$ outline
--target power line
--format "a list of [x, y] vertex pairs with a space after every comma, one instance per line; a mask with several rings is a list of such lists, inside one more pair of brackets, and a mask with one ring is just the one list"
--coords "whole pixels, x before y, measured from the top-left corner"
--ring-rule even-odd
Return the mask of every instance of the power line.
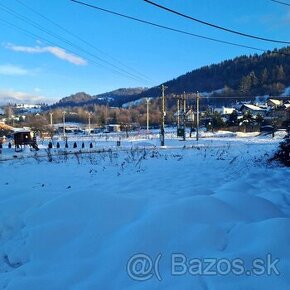
[[276, 3], [288, 6], [290, 6], [290, 3], [288, 3], [280, 1], [274, 0], [269, 0], [272, 2], [276, 2]]
[[268, 50], [264, 49], [263, 49], [245, 45], [239, 44], [232, 42], [222, 40], [205, 36], [200, 35], [192, 33], [182, 30], [155, 23], [150, 21], [144, 20], [134, 17], [109, 10], [93, 5], [83, 2], [75, 0], [69, 0], [72, 2], [98, 10], [104, 12], [117, 16], [132, 20], [137, 22], [146, 24], [163, 29], [179, 33], [186, 35], [195, 37], [220, 43], [234, 46], [241, 47], [257, 51], [264, 52]]
[[205, 96], [201, 95], [200, 98], [203, 99], [209, 100], [212, 99], [242, 99], [257, 98], [253, 96], [254, 97], [248, 96], [249, 97], [243, 96], [232, 97], [226, 96], [212, 96], [214, 97], [210, 96]]
[[[198, 94], [201, 96], [198, 96], [202, 99], [210, 100], [211, 99], [242, 99], [257, 98], [254, 96], [221, 96], [223, 95], [219, 96], [214, 95], [215, 93], [208, 94], [201, 92]], [[194, 93], [190, 92], [192, 93], [187, 93], [187, 95], [188, 99], [192, 99], [195, 98], [196, 93]], [[177, 93], [173, 95], [179, 96], [183, 94], [181, 93]]]
[[[29, 37], [34, 40], [40, 40], [45, 43], [49, 45], [53, 45], [53, 46], [57, 45], [57, 44], [49, 40], [48, 40], [42, 36], [40, 36], [18, 26], [6, 20], [0, 18], [0, 21], [8, 26], [9, 26], [14, 29], [19, 31]], [[101, 63], [99, 63], [94, 60], [87, 57], [86, 56], [86, 60], [88, 60], [93, 64], [99, 67], [100, 66], [105, 67], [103, 68], [109, 69], [106, 67]], [[83, 57], [73, 51], [68, 49], [65, 49], [59, 45], [57, 46], [67, 51], [68, 52], [73, 54], [79, 57]], [[112, 72], [120, 74], [120, 72], [116, 70], [110, 69]]]
[[[99, 63], [94, 60], [90, 59], [87, 56], [86, 58], [98, 66], [100, 65], [105, 68], [124, 76], [125, 76], [126, 73], [126, 76], [139, 82], [143, 82], [145, 81], [138, 76], [137, 76], [105, 60], [87, 51], [81, 47], [69, 41], [63, 37], [56, 34], [46, 29], [42, 26], [28, 18], [18, 13], [7, 7], [0, 3], [0, 7], [5, 11], [15, 17], [43, 32], [79, 50], [92, 57], [97, 59], [97, 60], [102, 62], [113, 67], [114, 68], [109, 68], [100, 63]], [[46, 40], [44, 41], [53, 45], [58, 45], [53, 42], [46, 39], [35, 34], [33, 34], [26, 30], [18, 27], [18, 30], [22, 30], [23, 31], [27, 34], [33, 35], [33, 36], [43, 40]], [[81, 57], [79, 54], [71, 50], [66, 49], [67, 51], [72, 53], [80, 57]], [[6, 21], [7, 24], [12, 27], [17, 27], [17, 25], [14, 25]]]
[[[97, 60], [114, 67], [109, 69], [122, 75], [122, 72], [129, 76], [132, 79], [143, 82], [143, 80], [139, 77], [123, 69], [118, 67], [103, 59], [87, 51], [81, 47], [67, 40], [63, 37], [56, 34], [46, 29], [42, 26], [26, 17], [1, 4], [0, 3], [0, 7], [3, 7], [6, 11], [8, 13], [25, 22], [55, 38], [83, 52], [92, 57], [97, 59]], [[94, 64], [100, 65], [94, 61], [90, 60], [90, 61], [96, 63]], [[103, 67], [108, 69], [106, 66], [102, 65]], [[75, 54], [77, 53], [73, 52], [71, 52]]]
[[46, 16], [42, 14], [26, 4], [19, 0], [16, 0], [16, 2], [17, 2], [28, 10], [31, 11], [35, 14], [46, 20], [48, 22], [59, 28], [61, 30], [77, 39], [95, 50], [100, 53], [108, 57], [117, 62], [121, 65], [143, 77], [148, 80], [151, 81], [147, 76], [133, 68], [123, 63], [119, 60], [114, 57], [110, 56], [109, 54], [104, 52], [86, 40], [80, 37], [76, 34], [72, 32], [60, 25], [54, 21], [50, 19]]
[[205, 25], [221, 30], [235, 34], [246, 37], [259, 40], [276, 43], [285, 44], [290, 44], [290, 41], [276, 40], [268, 38], [259, 37], [259, 36], [252, 35], [237, 31], [214, 24], [189, 16], [177, 11], [171, 9], [151, 1], [147, 0], [143, 0], [143, 1], [148, 3], [148, 4], [152, 5], [169, 12], [177, 15]]

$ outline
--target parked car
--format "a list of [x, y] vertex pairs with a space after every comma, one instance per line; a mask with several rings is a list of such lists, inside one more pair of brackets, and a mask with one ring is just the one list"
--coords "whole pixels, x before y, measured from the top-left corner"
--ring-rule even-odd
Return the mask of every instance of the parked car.
[[263, 132], [267, 133], [271, 133], [276, 130], [275, 129], [273, 126], [269, 125], [264, 125], [266, 126], [261, 126], [260, 131]]

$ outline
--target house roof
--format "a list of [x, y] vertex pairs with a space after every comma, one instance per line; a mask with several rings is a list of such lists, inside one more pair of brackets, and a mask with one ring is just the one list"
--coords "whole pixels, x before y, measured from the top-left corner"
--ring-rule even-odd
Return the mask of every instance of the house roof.
[[261, 108], [254, 105], [248, 104], [243, 104], [243, 108], [244, 107], [251, 110], [256, 111], [265, 111], [265, 110]]
[[13, 128], [13, 134], [22, 133], [30, 133], [31, 131], [27, 128]]
[[1, 129], [6, 130], [13, 130], [13, 127], [7, 125], [1, 122], [0, 123], [0, 129], [3, 130]]
[[281, 103], [281, 101], [280, 100], [272, 99], [267, 100], [270, 101], [276, 105], [280, 105]]

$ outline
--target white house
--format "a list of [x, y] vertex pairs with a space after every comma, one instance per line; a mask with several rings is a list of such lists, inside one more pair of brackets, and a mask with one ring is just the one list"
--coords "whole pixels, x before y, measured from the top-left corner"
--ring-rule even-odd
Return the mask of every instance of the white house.
[[106, 132], [110, 133], [111, 132], [120, 132], [121, 130], [121, 125], [119, 124], [108, 124], [110, 125], [106, 125]]
[[244, 113], [249, 112], [247, 113], [251, 113], [253, 116], [257, 116], [259, 114], [263, 116], [265, 116], [267, 111], [267, 110], [261, 108], [257, 106], [250, 104], [243, 104], [242, 108], [241, 106], [241, 111]]
[[232, 114], [235, 110], [235, 108], [224, 107], [224, 106], [220, 108], [215, 108], [214, 111], [220, 113], [222, 115], [228, 115]]
[[269, 99], [267, 102], [267, 104], [269, 107], [276, 108], [279, 106], [282, 106], [283, 105], [283, 101], [281, 100], [273, 99]]

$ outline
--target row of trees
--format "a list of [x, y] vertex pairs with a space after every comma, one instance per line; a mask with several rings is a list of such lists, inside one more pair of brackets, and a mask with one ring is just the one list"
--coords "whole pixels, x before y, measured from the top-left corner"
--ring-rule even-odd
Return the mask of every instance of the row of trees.
[[[267, 52], [260, 55], [256, 54], [248, 56], [242, 56], [216, 64], [203, 67], [187, 73], [164, 84], [168, 87], [167, 93], [172, 93], [179, 94], [184, 91], [189, 92], [212, 92], [224, 88], [224, 92], [219, 92], [219, 97], [224, 96], [226, 100], [239, 96], [246, 96], [245, 97], [261, 95], [278, 95], [282, 93], [285, 88], [290, 85], [290, 60], [289, 56], [290, 52], [290, 47]], [[145, 95], [153, 97], [160, 96], [160, 90], [157, 86], [143, 93]], [[212, 104], [219, 103], [219, 100], [212, 98]]]

